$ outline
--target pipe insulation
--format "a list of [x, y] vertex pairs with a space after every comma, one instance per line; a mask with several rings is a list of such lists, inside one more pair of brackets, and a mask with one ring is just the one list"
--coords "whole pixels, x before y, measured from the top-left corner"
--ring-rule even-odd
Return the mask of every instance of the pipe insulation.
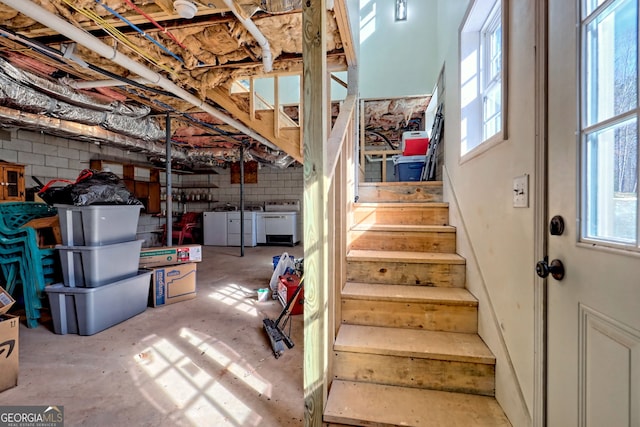
[[264, 145], [277, 149], [273, 144], [257, 133], [240, 122], [222, 113], [204, 101], [198, 98], [175, 84], [170, 80], [123, 54], [82, 29], [78, 28], [61, 18], [29, 0], [0, 0], [0, 2], [10, 7], [49, 28], [82, 45], [88, 49], [136, 74], [140, 77], [171, 92], [183, 100], [208, 113]]

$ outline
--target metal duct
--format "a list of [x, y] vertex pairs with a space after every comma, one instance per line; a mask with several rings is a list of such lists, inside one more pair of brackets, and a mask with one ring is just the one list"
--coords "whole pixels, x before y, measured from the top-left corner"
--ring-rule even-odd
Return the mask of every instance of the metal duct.
[[298, 9], [302, 9], [302, 0], [261, 0], [262, 8], [268, 13], [273, 14], [286, 13]]
[[[40, 114], [27, 112], [4, 107], [0, 107], [0, 125], [7, 127], [16, 127], [37, 132], [45, 132], [52, 135], [92, 143], [105, 144], [127, 150], [164, 156], [165, 149], [152, 142], [130, 137], [95, 126], [44, 116]], [[179, 160], [186, 160], [187, 152], [175, 150], [172, 156]]]
[[[254, 140], [265, 146], [277, 150], [281, 150], [260, 135], [237, 120], [230, 117], [178, 86], [170, 80], [148, 68], [102, 42], [97, 38], [32, 2], [27, 0], [0, 0], [0, 1], [36, 21], [81, 44], [87, 48], [136, 74], [153, 85], [164, 88], [183, 100], [208, 113], [214, 117], [235, 128]], [[101, 132], [97, 130], [88, 130], [86, 135], [71, 132], [75, 139], [86, 140], [93, 138]], [[278, 151], [289, 165], [296, 160], [285, 153]], [[118, 120], [107, 120], [108, 124], [113, 127]], [[154, 153], [152, 146], [144, 149]], [[105, 137], [105, 141], [109, 142], [113, 138]], [[83, 127], [82, 123], [77, 126]]]
[[255, 0], [251, 1], [243, 0], [236, 0], [236, 6], [244, 18], [249, 18], [261, 10], [270, 14], [278, 14], [287, 13], [297, 9], [298, 10], [302, 9], [302, 0]]
[[147, 116], [150, 112], [150, 108], [145, 106], [136, 106], [124, 105], [118, 102], [105, 102], [101, 99], [93, 97], [88, 94], [75, 91], [69, 88], [15, 67], [8, 62], [0, 58], [0, 72], [2, 72], [17, 82], [42, 92], [49, 96], [74, 105], [94, 110], [106, 111], [135, 118], [141, 118]]
[[[163, 132], [156, 121], [149, 118], [124, 116], [106, 111], [101, 108], [106, 104], [98, 102], [90, 105], [98, 105], [97, 109], [92, 109], [86, 104], [90, 97], [79, 94], [77, 98], [83, 98], [82, 106], [77, 106], [49, 96], [48, 93], [54, 92], [59, 94], [66, 93], [64, 99], [75, 98], [69, 90], [57, 90], [56, 84], [41, 78], [37, 79], [38, 83], [44, 85], [47, 93], [43, 93], [31, 87], [36, 85], [30, 81], [30, 75], [0, 60], [0, 103], [9, 106], [33, 113], [38, 113], [61, 119], [89, 125], [98, 125], [110, 130], [130, 136], [152, 141], [162, 138]], [[7, 70], [12, 77], [2, 73]], [[131, 112], [135, 110], [126, 108], [126, 111]], [[137, 109], [138, 114], [144, 109]]]

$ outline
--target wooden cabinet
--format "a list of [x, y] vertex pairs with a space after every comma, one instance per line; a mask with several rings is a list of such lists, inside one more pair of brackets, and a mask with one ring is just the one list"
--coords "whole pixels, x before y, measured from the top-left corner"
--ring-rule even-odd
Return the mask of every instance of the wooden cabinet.
[[13, 164], [8, 162], [0, 161], [0, 202], [6, 202], [25, 201], [25, 188], [24, 165]]

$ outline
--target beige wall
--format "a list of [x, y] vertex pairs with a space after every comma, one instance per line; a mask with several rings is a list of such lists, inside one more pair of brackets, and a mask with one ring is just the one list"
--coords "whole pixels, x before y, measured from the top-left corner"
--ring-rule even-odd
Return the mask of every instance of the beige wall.
[[[468, 288], [480, 301], [479, 325], [481, 335], [497, 357], [496, 396], [515, 427], [531, 425], [533, 394], [534, 317], [533, 312], [534, 291], [533, 216], [534, 150], [534, 2], [523, 0], [509, 0], [509, 20], [511, 24], [509, 33], [508, 92], [508, 139], [471, 159], [460, 162], [460, 107], [458, 43], [458, 32], [469, 1], [439, 0], [438, 5], [438, 24], [439, 64], [445, 65], [445, 156], [444, 175], [446, 199], [451, 203], [451, 222], [458, 227], [459, 252], [468, 262]], [[513, 208], [512, 203], [513, 177], [529, 173], [530, 208]]]
[[[359, 78], [359, 89], [361, 98], [380, 98], [430, 94], [436, 79], [439, 67], [435, 61], [437, 49], [436, 38], [436, 17], [435, 12], [437, 0], [411, 0], [407, 2], [408, 18], [403, 22], [394, 22], [394, 0], [360, 0], [359, 49], [358, 67], [360, 71]], [[461, 0], [453, 0], [455, 4]]]

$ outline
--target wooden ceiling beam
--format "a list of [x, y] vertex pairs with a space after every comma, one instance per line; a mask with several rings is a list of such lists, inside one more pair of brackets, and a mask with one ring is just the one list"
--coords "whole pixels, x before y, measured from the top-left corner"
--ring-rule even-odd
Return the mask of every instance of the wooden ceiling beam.
[[347, 63], [350, 67], [357, 65], [357, 58], [354, 46], [347, 8], [344, 0], [334, 0], [334, 7], [335, 17], [338, 28], [343, 46], [343, 49], [346, 57]]

